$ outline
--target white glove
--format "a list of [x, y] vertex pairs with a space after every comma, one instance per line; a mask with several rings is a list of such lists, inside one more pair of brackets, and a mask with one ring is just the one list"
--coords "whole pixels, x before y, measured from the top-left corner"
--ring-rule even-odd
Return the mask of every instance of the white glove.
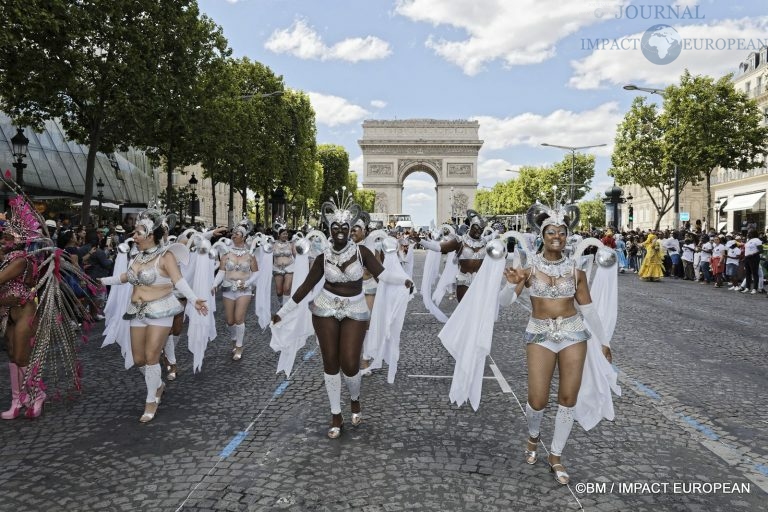
[[244, 285], [245, 289], [251, 288], [256, 285], [257, 280], [260, 272], [257, 270], [258, 271], [253, 271], [250, 276], [246, 281]]
[[293, 298], [291, 298], [277, 311], [276, 315], [282, 320], [289, 314], [297, 308], [299, 304], [295, 302]]
[[592, 303], [584, 305], [578, 305], [584, 319], [588, 322], [591, 333], [594, 336], [600, 341], [603, 346], [610, 347], [610, 340], [606, 338], [601, 320], [594, 305]]
[[100, 281], [103, 286], [113, 286], [125, 284], [121, 281], [121, 276], [108, 276], [110, 277], [106, 277], [100, 278]]
[[184, 278], [174, 283], [175, 288], [182, 293], [189, 302], [193, 304], [199, 299]]
[[213, 287], [216, 288], [223, 282], [225, 273], [224, 271], [218, 271], [216, 274], [213, 284]]
[[516, 285], [510, 282], [505, 280], [505, 284], [499, 293], [498, 300], [499, 298], [499, 305], [503, 307], [509, 306], [515, 302], [517, 298], [516, 289]]
[[421, 246], [428, 250], [434, 251], [437, 252], [441, 252], [441, 248], [440, 243], [434, 240], [431, 240], [425, 239], [420, 241]]

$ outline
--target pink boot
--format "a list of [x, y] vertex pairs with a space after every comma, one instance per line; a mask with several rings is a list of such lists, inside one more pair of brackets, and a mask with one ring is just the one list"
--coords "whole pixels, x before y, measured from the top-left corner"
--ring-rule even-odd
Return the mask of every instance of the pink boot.
[[12, 395], [12, 400], [10, 409], [0, 414], [0, 417], [4, 420], [9, 420], [17, 418], [21, 412], [22, 405], [20, 401], [21, 379], [19, 368], [15, 363], [9, 361], [10, 379]]
[[[30, 419], [39, 417], [42, 413], [43, 405], [47, 397], [46, 393], [44, 392], [41, 380], [38, 378], [33, 382], [36, 390], [34, 401], [28, 404], [25, 416]], [[29, 398], [31, 398], [33, 389], [29, 389]]]

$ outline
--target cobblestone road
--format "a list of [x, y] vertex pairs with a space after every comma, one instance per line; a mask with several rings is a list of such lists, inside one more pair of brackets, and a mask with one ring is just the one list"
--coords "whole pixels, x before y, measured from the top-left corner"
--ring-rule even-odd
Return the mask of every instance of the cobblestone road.
[[[425, 311], [419, 295], [410, 303], [401, 345], [401, 360], [395, 384], [389, 385], [382, 370], [363, 380], [363, 425], [346, 428], [338, 441], [325, 438], [329, 417], [319, 352], [312, 338], [300, 353], [290, 382], [274, 373], [278, 357], [268, 348], [269, 338], [252, 317], [247, 320], [246, 350], [240, 362], [230, 360], [229, 343], [222, 338], [209, 345], [202, 372], [193, 375], [184, 337], [177, 351], [181, 372], [177, 381], [170, 383], [155, 421], [139, 425], [145, 392], [142, 376], [135, 370], [125, 371], [118, 347], [101, 348], [100, 331], [94, 330], [82, 351], [86, 388], [75, 401], [47, 403], [44, 416], [34, 421], [20, 419], [0, 422], [0, 510], [309, 510], [318, 511], [359, 510], [369, 512], [411, 510], [598, 510], [741, 511], [764, 510], [768, 491], [768, 383], [766, 372], [768, 330], [763, 324], [768, 301], [762, 296], [748, 296], [687, 282], [642, 283], [628, 273], [620, 276], [619, 318], [614, 341], [614, 362], [619, 369], [624, 396], [615, 399], [616, 419], [585, 432], [576, 424], [563, 458], [573, 479], [567, 488], [556, 484], [543, 461], [531, 466], [524, 463], [526, 373], [520, 336], [529, 312], [527, 297], [501, 312], [486, 373], [480, 410], [450, 405], [447, 399], [454, 362], [436, 339], [441, 326]], [[5, 351], [0, 354], [0, 407], [7, 408], [10, 399]], [[548, 447], [554, 420], [554, 393], [541, 430]], [[348, 398], [343, 394], [343, 413], [348, 416]], [[442, 308], [448, 312], [455, 305], [445, 300]], [[417, 273], [424, 255], [417, 253]]]

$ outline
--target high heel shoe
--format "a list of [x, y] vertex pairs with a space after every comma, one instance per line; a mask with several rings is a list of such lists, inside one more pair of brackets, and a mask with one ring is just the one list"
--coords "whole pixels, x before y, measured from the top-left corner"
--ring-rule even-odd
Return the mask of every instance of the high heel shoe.
[[339, 426], [331, 426], [327, 432], [327, 436], [331, 439], [336, 439], [340, 437], [344, 422], [342, 416], [341, 422]]
[[[530, 465], [536, 464], [537, 460], [537, 449], [539, 441], [539, 437], [533, 438], [529, 436], [527, 440], [527, 446], [525, 452], [525, 462]], [[533, 444], [533, 449], [531, 450], [530, 448]]]
[[353, 403], [357, 403], [358, 412], [353, 411], [351, 414], [351, 424], [356, 427], [360, 425], [363, 421], [363, 417], [360, 406], [359, 401], [353, 401]]
[[166, 388], [165, 383], [161, 383], [160, 387], [157, 388], [156, 393], [156, 399], [155, 403], [159, 406], [163, 395]]
[[[143, 423], [147, 423], [153, 420], [157, 411], [158, 403], [147, 402], [145, 405], [145, 410], [142, 416], [140, 417], [139, 422]], [[155, 409], [148, 410], [153, 404]]]
[[177, 365], [175, 364], [169, 364], [167, 368], [167, 378], [170, 382], [171, 381], [175, 380], [177, 376]]
[[565, 470], [565, 468], [562, 463], [558, 462], [553, 464], [548, 457], [548, 463], [550, 467], [550, 472], [554, 473], [554, 477], [557, 482], [562, 485], [567, 485], [570, 480], [569, 474]]
[[39, 417], [42, 414], [43, 410], [44, 403], [47, 397], [45, 393], [42, 390], [38, 390], [37, 396], [31, 406], [27, 408], [26, 413], [26, 417], [31, 419]]

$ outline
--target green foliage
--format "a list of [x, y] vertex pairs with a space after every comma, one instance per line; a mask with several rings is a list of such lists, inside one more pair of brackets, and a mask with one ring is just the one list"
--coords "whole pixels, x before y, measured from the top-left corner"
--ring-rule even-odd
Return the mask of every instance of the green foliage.
[[[225, 43], [218, 29], [210, 21], [200, 16], [195, 0], [95, 0], [76, 2], [60, 0], [6, 0], [0, 8], [0, 105], [19, 124], [31, 123], [40, 128], [45, 119], [59, 117], [68, 138], [88, 146], [82, 216], [86, 218], [93, 191], [96, 152], [146, 144], [146, 131], [157, 136], [152, 145], [159, 146], [168, 141], [158, 135], [162, 129], [157, 114], [164, 109], [188, 105], [184, 83], [194, 84], [195, 63], [206, 59], [202, 56], [222, 52]], [[178, 96], [180, 103], [164, 104]], [[153, 119], [156, 125], [146, 124]]]
[[323, 144], [317, 147], [317, 158], [323, 169], [322, 185], [319, 200], [320, 205], [334, 196], [337, 190], [340, 194], [343, 186], [346, 189], [349, 178], [348, 174], [349, 168], [349, 157], [347, 151], [341, 146], [330, 144]]
[[578, 205], [580, 210], [580, 224], [579, 229], [585, 231], [589, 230], [592, 228], [600, 228], [606, 226], [605, 206], [602, 200], [598, 198], [594, 199], [581, 201]]
[[[573, 163], [574, 187], [574, 201], [586, 195], [586, 191], [581, 189], [582, 185], [588, 190], [594, 174], [595, 157], [591, 155], [576, 154], [572, 161], [571, 155], [567, 155], [563, 160], [551, 166], [536, 167], [532, 166], [523, 166], [519, 171], [517, 178], [498, 183], [490, 190], [479, 190], [475, 197], [474, 208], [483, 213], [491, 215], [504, 214], [523, 214], [537, 200], [550, 205], [557, 195], [558, 201], [568, 202], [571, 179], [571, 168]], [[557, 190], [553, 192], [553, 186], [557, 186]]]
[[369, 212], [373, 212], [375, 205], [375, 192], [374, 190], [358, 188], [353, 193], [353, 197], [356, 203], [360, 205], [364, 211]]

